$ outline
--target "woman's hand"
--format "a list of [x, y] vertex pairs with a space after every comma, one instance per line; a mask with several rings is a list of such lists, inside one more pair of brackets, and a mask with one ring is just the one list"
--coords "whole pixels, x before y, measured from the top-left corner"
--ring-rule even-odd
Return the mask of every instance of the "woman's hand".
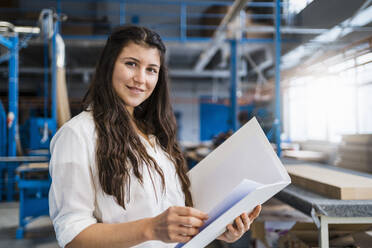
[[251, 223], [255, 220], [253, 219], [257, 218], [261, 210], [261, 205], [259, 205], [255, 207], [255, 208], [250, 214], [244, 213], [239, 216], [235, 219], [234, 223], [232, 224], [227, 225], [226, 229], [227, 229], [224, 233], [217, 238], [218, 239], [227, 242], [231, 243], [237, 241], [245, 232], [249, 230]]
[[175, 242], [180, 242], [184, 243], [189, 241], [192, 237], [198, 234], [200, 228], [208, 218], [207, 214], [199, 210], [190, 207], [172, 206], [165, 211], [161, 214], [155, 217], [150, 219], [150, 223], [148, 231], [150, 240], [160, 240], [164, 242], [170, 243]]

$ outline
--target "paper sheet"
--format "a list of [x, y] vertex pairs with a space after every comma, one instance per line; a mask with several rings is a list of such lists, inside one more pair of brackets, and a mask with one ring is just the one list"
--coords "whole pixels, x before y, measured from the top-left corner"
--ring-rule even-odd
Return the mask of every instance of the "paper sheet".
[[203, 247], [207, 245], [226, 230], [226, 225], [230, 223], [238, 216], [244, 212], [250, 212], [255, 206], [263, 203], [272, 197], [290, 183], [290, 178], [255, 118], [253, 118], [193, 168], [188, 174], [191, 181], [191, 191], [194, 202], [194, 207], [208, 213], [210, 219], [201, 229], [200, 233], [186, 244], [179, 244], [175, 247], [181, 247], [185, 248], [194, 247]]

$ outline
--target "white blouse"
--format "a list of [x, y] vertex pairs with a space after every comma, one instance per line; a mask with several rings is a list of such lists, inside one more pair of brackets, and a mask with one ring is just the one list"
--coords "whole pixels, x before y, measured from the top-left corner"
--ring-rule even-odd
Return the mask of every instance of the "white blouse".
[[[104, 193], [100, 185], [95, 160], [96, 133], [93, 118], [91, 112], [82, 112], [64, 125], [53, 138], [51, 144], [51, 157], [49, 169], [52, 180], [49, 196], [49, 209], [59, 245], [63, 247], [71, 241], [82, 231], [89, 226], [97, 222], [108, 223], [119, 223], [133, 221], [158, 215], [171, 206], [185, 206], [185, 198], [174, 165], [169, 159], [156, 141], [155, 136], [150, 136], [150, 140], [155, 146], [151, 146], [146, 139], [140, 136], [143, 143], [149, 155], [153, 157], [163, 171], [165, 179], [165, 191], [163, 191], [160, 175], [151, 168], [147, 170], [145, 166], [142, 172], [143, 178], [143, 186], [132, 173], [129, 197], [126, 197], [126, 209], [118, 205], [114, 197]], [[149, 241], [134, 247], [174, 247], [176, 244], [168, 244], [158, 241]], [[154, 180], [155, 190], [150, 176], [150, 172]]]

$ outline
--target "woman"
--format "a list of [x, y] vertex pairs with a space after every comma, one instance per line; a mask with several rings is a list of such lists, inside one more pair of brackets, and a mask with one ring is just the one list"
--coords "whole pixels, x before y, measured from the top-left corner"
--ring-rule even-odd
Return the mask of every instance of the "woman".
[[[167, 71], [164, 61], [165, 47], [158, 34], [143, 27], [130, 26], [117, 28], [108, 39], [96, 68], [95, 76], [83, 101], [85, 110], [63, 126], [52, 140], [51, 149], [50, 173], [53, 179], [49, 195], [50, 213], [60, 247], [174, 247], [174, 243], [188, 241], [195, 235], [208, 217], [208, 215], [192, 207], [192, 198], [189, 190], [190, 182], [186, 174], [185, 162], [176, 139], [176, 125], [169, 99]], [[236, 219], [234, 225], [227, 226], [227, 231], [218, 238], [229, 242], [235, 241], [248, 229], [251, 222], [258, 214], [261, 209], [257, 208], [249, 216], [245, 213]]]

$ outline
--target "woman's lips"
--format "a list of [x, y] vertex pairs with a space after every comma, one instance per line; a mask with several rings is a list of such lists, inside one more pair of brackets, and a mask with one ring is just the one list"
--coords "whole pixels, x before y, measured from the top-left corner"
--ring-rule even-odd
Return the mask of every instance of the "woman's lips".
[[126, 87], [132, 92], [136, 94], [138, 94], [144, 92], [144, 90], [136, 87], [132, 87], [128, 86]]

